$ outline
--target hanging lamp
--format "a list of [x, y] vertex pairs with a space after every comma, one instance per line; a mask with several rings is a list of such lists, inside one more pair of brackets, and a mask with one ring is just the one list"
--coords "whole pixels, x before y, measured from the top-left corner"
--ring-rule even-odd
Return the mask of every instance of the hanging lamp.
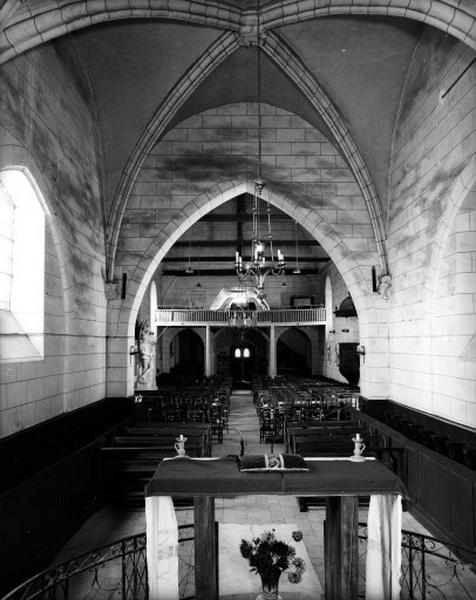
[[[244, 263], [240, 252], [236, 251], [235, 256], [235, 269], [240, 283], [253, 282], [260, 298], [265, 298], [264, 285], [266, 277], [271, 274], [276, 277], [284, 274], [285, 261], [283, 253], [278, 248], [276, 262], [274, 256], [271, 223], [271, 212], [269, 200], [266, 201], [267, 238], [263, 238], [260, 231], [260, 202], [265, 183], [262, 174], [262, 125], [261, 102], [261, 66], [260, 33], [261, 24], [260, 19], [260, 0], [257, 0], [257, 70], [258, 146], [257, 175], [254, 185], [252, 216], [252, 230], [251, 251], [249, 260]], [[269, 257], [265, 256], [269, 251]]]

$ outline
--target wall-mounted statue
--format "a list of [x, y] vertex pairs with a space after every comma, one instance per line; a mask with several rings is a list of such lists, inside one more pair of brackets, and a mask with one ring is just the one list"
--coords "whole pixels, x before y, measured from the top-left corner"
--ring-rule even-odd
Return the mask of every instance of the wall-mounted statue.
[[152, 383], [152, 363], [154, 351], [153, 343], [154, 341], [154, 335], [150, 330], [149, 321], [146, 319], [140, 323], [136, 333], [137, 353], [137, 372], [136, 383], [148, 386]]
[[385, 301], [389, 299], [392, 283], [391, 284], [392, 279], [390, 274], [382, 274], [379, 280], [378, 292], [382, 297]]

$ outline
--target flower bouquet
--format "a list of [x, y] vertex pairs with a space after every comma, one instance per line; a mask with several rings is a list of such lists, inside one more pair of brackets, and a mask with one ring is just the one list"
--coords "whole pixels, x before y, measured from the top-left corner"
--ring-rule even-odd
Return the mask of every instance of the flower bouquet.
[[[249, 541], [242, 539], [240, 545], [240, 553], [249, 562], [250, 570], [261, 576], [263, 593], [257, 598], [265, 600], [271, 600], [278, 599], [278, 587], [280, 575], [287, 570], [287, 574], [289, 583], [300, 583], [305, 567], [304, 560], [296, 556], [296, 549], [282, 541], [276, 539], [274, 528]], [[304, 535], [299, 531], [293, 531], [292, 535], [293, 541], [300, 542]]]

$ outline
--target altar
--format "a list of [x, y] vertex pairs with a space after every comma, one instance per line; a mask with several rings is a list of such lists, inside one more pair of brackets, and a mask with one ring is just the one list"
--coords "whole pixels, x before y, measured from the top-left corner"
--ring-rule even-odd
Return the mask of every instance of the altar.
[[325, 557], [325, 587], [327, 600], [357, 600], [358, 594], [358, 496], [370, 496], [368, 531], [369, 535], [367, 565], [367, 600], [393, 600], [399, 592], [400, 563], [401, 497], [406, 492], [399, 478], [385, 466], [372, 458], [357, 462], [345, 458], [305, 460], [308, 470], [255, 473], [240, 471], [238, 458], [232, 457], [202, 459], [179, 457], [160, 463], [153, 477], [146, 487], [146, 515], [150, 600], [178, 600], [178, 590], [172, 573], [176, 553], [173, 548], [176, 543], [172, 496], [194, 498], [196, 600], [219, 600], [214, 503], [215, 497], [232, 497], [241, 495], [284, 494], [299, 496], [320, 496], [326, 498]]

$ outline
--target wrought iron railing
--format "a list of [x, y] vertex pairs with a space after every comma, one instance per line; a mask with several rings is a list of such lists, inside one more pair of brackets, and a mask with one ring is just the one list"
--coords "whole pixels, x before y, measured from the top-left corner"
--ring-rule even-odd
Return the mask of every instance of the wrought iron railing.
[[[435, 599], [452, 600], [474, 600], [476, 596], [476, 553], [464, 548], [444, 542], [435, 538], [406, 530], [402, 530], [402, 543], [401, 589], [400, 600], [431, 600]], [[359, 597], [365, 598], [365, 568], [367, 533], [367, 525], [359, 522], [359, 539], [360, 543], [359, 562], [359, 574], [360, 580]]]
[[[119, 598], [123, 600], [148, 600], [149, 595], [147, 574], [146, 551], [146, 533], [139, 533], [122, 539], [74, 558], [68, 561], [45, 570], [25, 582], [6, 595], [2, 600], [89, 600], [100, 598]], [[194, 525], [179, 525], [179, 562], [180, 596], [181, 600], [192, 600], [194, 596], [194, 569], [193, 538]]]
[[[148, 600], [148, 594], [145, 532], [120, 540], [45, 570], [22, 584], [1, 599], [4, 600], [88, 600], [114, 597], [123, 600]], [[401, 600], [431, 600], [438, 598], [445, 600], [473, 600], [476, 596], [476, 553], [418, 533], [402, 530], [402, 553]], [[179, 597], [183, 600], [191, 600], [195, 597], [194, 578], [194, 525], [179, 525]], [[365, 598], [365, 568], [367, 529], [366, 523], [359, 523], [360, 550], [359, 555], [359, 598]]]
[[208, 324], [216, 326], [236, 326], [238, 321], [249, 322], [256, 327], [284, 323], [297, 323], [301, 324], [326, 323], [326, 310], [322, 307], [313, 307], [311, 308], [292, 308], [264, 310], [215, 310], [196, 308], [157, 308], [156, 313], [156, 325], [173, 325]]

